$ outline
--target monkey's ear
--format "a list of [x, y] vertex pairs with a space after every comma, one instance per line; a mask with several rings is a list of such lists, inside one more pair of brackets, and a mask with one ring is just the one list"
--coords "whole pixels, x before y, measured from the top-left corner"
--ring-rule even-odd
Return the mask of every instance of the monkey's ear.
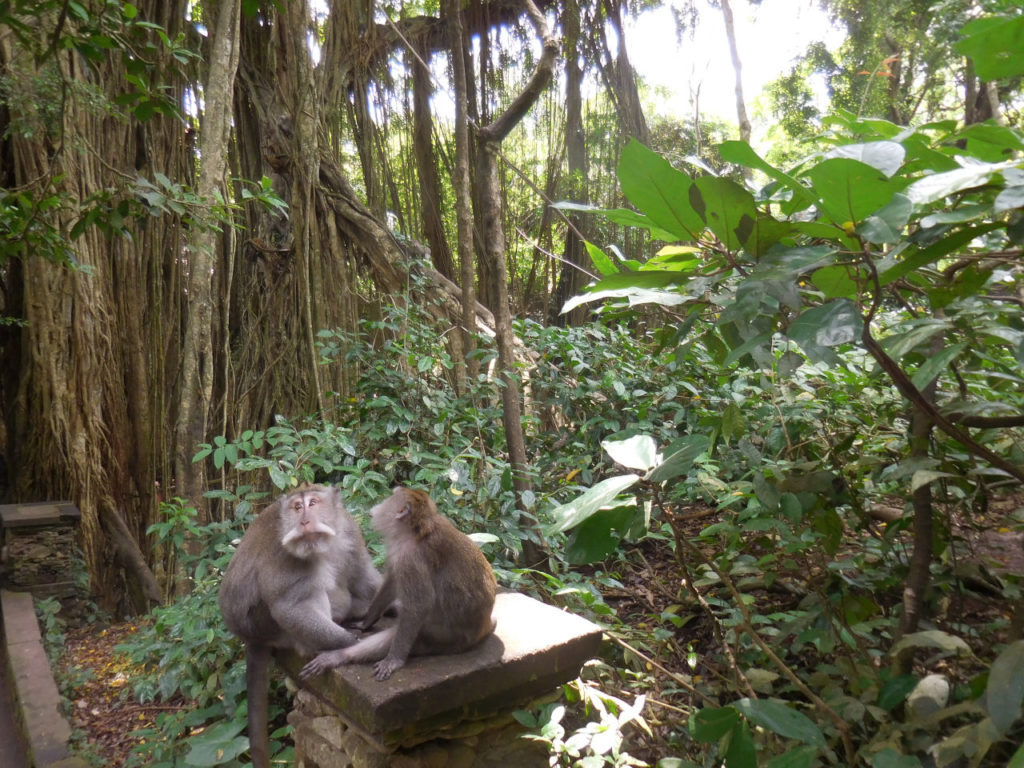
[[401, 519], [411, 513], [412, 509], [412, 503], [406, 502], [399, 511], [395, 515], [396, 519]]

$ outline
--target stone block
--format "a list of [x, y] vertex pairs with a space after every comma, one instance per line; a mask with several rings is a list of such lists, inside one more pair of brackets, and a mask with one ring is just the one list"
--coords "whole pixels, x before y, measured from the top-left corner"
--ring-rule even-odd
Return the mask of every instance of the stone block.
[[[386, 682], [374, 679], [372, 665], [350, 665], [303, 682], [305, 686], [380, 750], [389, 751], [399, 745], [410, 745], [440, 736], [457, 737], [468, 736], [473, 723], [516, 708], [550, 692], [559, 685], [575, 678], [584, 663], [598, 652], [602, 635], [601, 628], [582, 618], [518, 593], [500, 593], [495, 604], [496, 632], [468, 653], [439, 656], [413, 657]], [[295, 653], [283, 653], [278, 659], [295, 679], [305, 660]]]

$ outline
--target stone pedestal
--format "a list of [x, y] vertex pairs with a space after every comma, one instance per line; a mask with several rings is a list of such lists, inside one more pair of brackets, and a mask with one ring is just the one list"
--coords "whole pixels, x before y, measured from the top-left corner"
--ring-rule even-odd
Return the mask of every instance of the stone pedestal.
[[69, 501], [47, 502], [0, 505], [0, 580], [10, 589], [19, 591], [30, 590], [38, 596], [57, 595], [74, 592], [73, 564], [75, 559], [76, 529], [81, 517], [80, 511]]
[[[576, 678], [582, 665], [598, 652], [602, 630], [588, 621], [517, 593], [499, 593], [495, 608], [497, 631], [469, 653], [445, 656], [413, 657], [386, 682], [374, 679], [372, 665], [350, 665], [305, 682], [288, 719], [293, 725], [297, 765], [306, 768], [464, 768], [490, 766], [529, 768], [548, 765], [546, 748], [521, 738], [522, 730], [509, 713], [556, 692], [560, 684]], [[281, 654], [279, 660], [294, 679], [305, 660], [295, 654]]]

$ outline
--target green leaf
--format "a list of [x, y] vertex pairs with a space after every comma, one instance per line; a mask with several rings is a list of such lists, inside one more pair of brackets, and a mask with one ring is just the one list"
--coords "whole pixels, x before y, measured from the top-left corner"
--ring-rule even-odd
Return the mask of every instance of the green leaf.
[[906, 190], [906, 194], [915, 205], [927, 205], [959, 192], [989, 183], [996, 174], [1016, 166], [1014, 160], [997, 163], [981, 163], [973, 164], [950, 171], [928, 175], [914, 182]]
[[1012, 756], [1007, 764], [1007, 768], [1024, 768], [1024, 745], [1023, 743]]
[[614, 461], [628, 468], [646, 472], [659, 463], [657, 444], [652, 437], [645, 435], [637, 435], [620, 441], [603, 440], [601, 445]]
[[734, 707], [714, 708], [706, 707], [693, 713], [689, 720], [689, 730], [692, 737], [697, 741], [707, 743], [714, 742], [728, 734], [740, 720], [738, 711]]
[[869, 215], [888, 205], [899, 188], [898, 182], [889, 179], [877, 169], [860, 161], [846, 158], [831, 158], [816, 165], [806, 173], [819, 197], [824, 211], [837, 225], [844, 226], [849, 222], [855, 226]]
[[600, 482], [572, 501], [554, 508], [550, 515], [557, 521], [545, 530], [551, 534], [565, 531], [579, 524], [602, 508], [610, 504], [620, 493], [633, 485], [640, 479], [638, 475], [629, 474], [608, 478]]
[[725, 756], [725, 762], [726, 768], [757, 768], [756, 750], [750, 730], [746, 723], [742, 721], [733, 726]]
[[813, 197], [805, 186], [792, 176], [771, 165], [760, 157], [745, 141], [725, 141], [717, 147], [723, 160], [741, 165], [761, 171], [787, 189], [792, 192], [792, 199], [790, 203], [783, 203], [782, 210], [787, 214], [810, 207], [815, 202]]
[[938, 354], [928, 357], [912, 377], [912, 381], [919, 390], [925, 388], [937, 376], [948, 367], [949, 363], [953, 361], [966, 346], [965, 342], [942, 349]]
[[1013, 186], [1003, 189], [996, 197], [993, 206], [993, 212], [999, 214], [1003, 212], [1020, 208], [1024, 208], [1024, 186]]
[[647, 216], [631, 209], [603, 209], [590, 205], [567, 202], [552, 203], [552, 207], [557, 209], [583, 213], [596, 214], [614, 223], [624, 226], [633, 226], [642, 228], [650, 231], [652, 237], [657, 240], [670, 241], [677, 239], [676, 235], [661, 228]]
[[585, 241], [584, 244], [593, 264], [595, 268], [601, 276], [607, 276], [616, 274], [620, 271], [607, 255], [598, 247], [589, 241]]
[[911, 492], [913, 492], [924, 486], [925, 486], [938, 479], [946, 477], [956, 477], [956, 475], [945, 472], [933, 470], [916, 470], [911, 477]]
[[587, 292], [568, 300], [562, 308], [563, 314], [582, 304], [609, 298], [629, 298], [630, 305], [653, 302], [669, 306], [685, 302], [688, 298], [682, 294], [660, 289], [669, 287], [686, 281], [686, 277], [675, 271], [658, 271], [621, 273], [605, 277], [588, 288]]
[[565, 549], [565, 555], [570, 564], [579, 565], [595, 563], [603, 560], [616, 551], [632, 521], [637, 515], [637, 508], [634, 501], [632, 505], [599, 510], [573, 529]]
[[697, 457], [706, 451], [710, 443], [709, 437], [702, 434], [691, 434], [677, 440], [670, 444], [665, 452], [666, 458], [658, 465], [648, 472], [644, 479], [653, 483], [659, 483], [688, 473]]
[[787, 331], [787, 336], [802, 347], [833, 347], [854, 341], [860, 337], [863, 324], [863, 320], [854, 303], [846, 299], [836, 299], [804, 312], [793, 321]]
[[623, 194], [657, 226], [673, 234], [675, 239], [694, 241], [705, 228], [705, 223], [690, 204], [690, 192], [694, 182], [687, 175], [675, 169], [663, 158], [632, 138], [622, 151], [618, 167], [618, 176]]
[[1008, 733], [1015, 722], [1020, 718], [1024, 699], [1024, 640], [1018, 640], [1005, 648], [994, 661], [991, 668], [985, 694], [985, 706], [995, 726], [1000, 733]]
[[758, 214], [753, 197], [747, 190], [732, 180], [710, 176], [697, 178], [690, 190], [690, 201], [702, 216], [707, 225], [728, 250], [736, 251], [744, 246], [753, 235]]
[[868, 241], [874, 243], [895, 243], [901, 240], [904, 229], [913, 210], [913, 205], [906, 195], [899, 193], [893, 195], [892, 201], [882, 209], [864, 219], [857, 228], [857, 232]]
[[845, 158], [855, 160], [878, 170], [888, 177], [893, 176], [902, 166], [906, 153], [905, 149], [900, 143], [893, 141], [878, 141], [859, 144], [845, 145], [837, 147], [828, 152], [828, 158]]
[[972, 58], [977, 75], [984, 81], [1013, 77], [1024, 73], [1024, 16], [988, 16], [974, 20], [963, 26], [960, 32], [961, 40], [956, 43], [955, 48], [958, 52]]
[[872, 768], [921, 768], [921, 762], [917, 757], [910, 755], [904, 755], [900, 753], [892, 747], [887, 747], [871, 756], [871, 764]]
[[811, 768], [815, 763], [816, 759], [820, 753], [819, 748], [812, 746], [803, 746], [791, 749], [788, 749], [785, 753], [770, 760], [767, 764], [767, 768]]
[[850, 298], [858, 293], [858, 284], [850, 275], [852, 267], [843, 265], [833, 265], [816, 270], [810, 277], [812, 284], [824, 294], [825, 298]]
[[727, 440], [742, 437], [746, 432], [746, 423], [742, 410], [738, 404], [734, 402], [730, 402], [723, 413], [721, 430], [723, 437]]
[[879, 693], [877, 705], [886, 711], [890, 711], [905, 701], [908, 694], [916, 687], [918, 680], [916, 676], [908, 674], [895, 676], [886, 682]]
[[970, 654], [970, 648], [962, 638], [947, 633], [940, 630], [927, 630], [906, 635], [894, 644], [890, 651], [890, 655], [897, 656], [906, 648], [935, 648], [947, 653]]
[[822, 749], [826, 748], [826, 741], [819, 727], [806, 716], [779, 700], [771, 699], [756, 699], [744, 698], [734, 703], [735, 708], [754, 724], [767, 729], [783, 737], [797, 740]]

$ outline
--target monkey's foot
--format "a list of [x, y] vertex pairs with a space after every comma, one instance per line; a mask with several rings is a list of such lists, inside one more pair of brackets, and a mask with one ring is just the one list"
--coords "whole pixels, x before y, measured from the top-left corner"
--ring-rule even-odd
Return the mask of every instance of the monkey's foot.
[[404, 660], [388, 657], [376, 663], [374, 669], [376, 679], [383, 681], [389, 678], [393, 672], [405, 664]]
[[344, 649], [339, 649], [320, 653], [305, 665], [300, 672], [300, 678], [304, 679], [316, 676], [329, 670], [343, 665], [349, 663], [348, 655]]

